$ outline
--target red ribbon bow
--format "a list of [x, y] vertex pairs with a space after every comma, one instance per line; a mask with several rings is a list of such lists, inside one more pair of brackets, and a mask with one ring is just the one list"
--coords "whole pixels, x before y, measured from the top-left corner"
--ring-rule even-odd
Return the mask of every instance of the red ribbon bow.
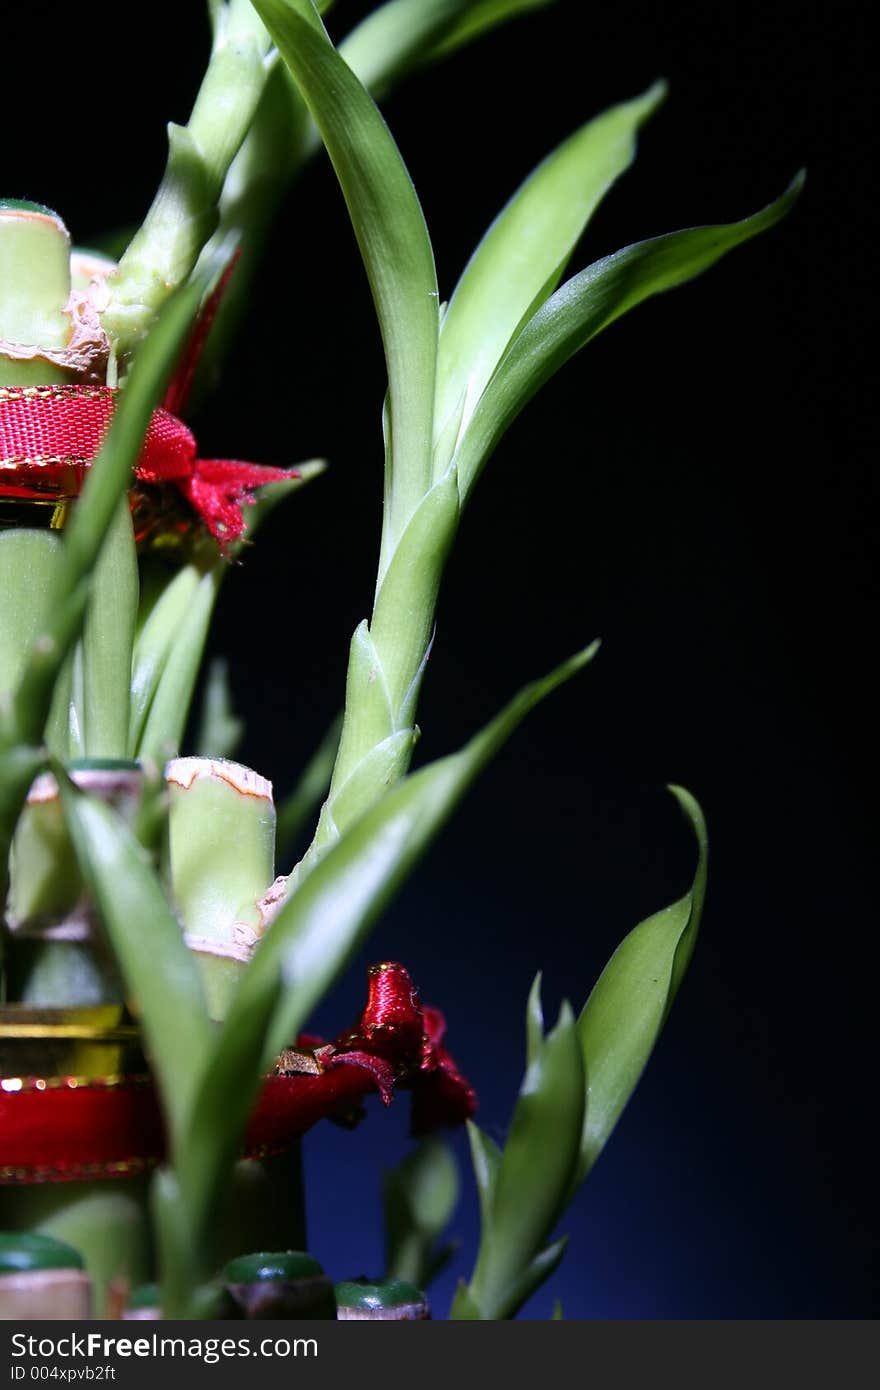
[[[87, 469], [99, 449], [115, 408], [117, 392], [105, 386], [50, 385], [27, 387], [0, 387], [0, 496], [43, 499], [48, 494], [77, 495]], [[134, 472], [141, 483], [173, 485], [194, 509], [214, 538], [224, 547], [240, 538], [246, 525], [241, 505], [250, 501], [252, 488], [298, 476], [296, 472], [234, 460], [198, 459], [196, 440], [185, 424], [167, 409], [154, 410]]]
[[[265, 1080], [247, 1128], [244, 1151], [251, 1157], [282, 1151], [324, 1117], [350, 1124], [360, 1119], [362, 1099], [376, 1090], [387, 1105], [399, 1086], [412, 1091], [412, 1133], [418, 1136], [438, 1127], [460, 1125], [475, 1112], [476, 1096], [442, 1043], [446, 1024], [439, 1010], [421, 1004], [413, 981], [402, 964], [387, 963], [371, 968], [368, 1003], [356, 1026], [329, 1044], [310, 1036], [299, 1037], [297, 1050], [282, 1055], [279, 1072]], [[0, 1077], [0, 1183], [57, 1182], [128, 1176], [152, 1167], [165, 1153], [165, 1138], [158, 1098], [149, 1077], [76, 1078], [63, 1077]]]

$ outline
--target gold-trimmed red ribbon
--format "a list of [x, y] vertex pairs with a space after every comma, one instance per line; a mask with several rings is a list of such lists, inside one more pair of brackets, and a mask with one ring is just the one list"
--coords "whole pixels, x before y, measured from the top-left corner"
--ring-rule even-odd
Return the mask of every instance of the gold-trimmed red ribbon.
[[[412, 1132], [420, 1135], [438, 1127], [460, 1125], [475, 1112], [476, 1096], [442, 1043], [446, 1026], [440, 1011], [423, 1005], [407, 969], [394, 962], [371, 967], [367, 1005], [356, 1025], [330, 1044], [303, 1035], [287, 1069], [283, 1053], [278, 1073], [265, 1080], [245, 1135], [245, 1152], [252, 1157], [281, 1151], [325, 1117], [356, 1122], [364, 1097], [377, 1090], [386, 1105], [400, 1086], [412, 1092]], [[126, 1177], [153, 1167], [165, 1154], [165, 1135], [157, 1094], [148, 1075], [36, 1078], [0, 1076], [0, 1184], [77, 1181], [89, 1178]]]
[[[88, 468], [99, 449], [115, 409], [118, 392], [106, 386], [62, 385], [0, 387], [0, 497], [45, 500], [47, 496], [74, 497], [80, 492]], [[134, 472], [139, 483], [173, 486], [185, 498], [223, 549], [240, 538], [246, 526], [242, 506], [252, 500], [253, 488], [299, 476], [293, 471], [236, 460], [199, 459], [195, 436], [177, 416], [165, 408], [153, 411]]]

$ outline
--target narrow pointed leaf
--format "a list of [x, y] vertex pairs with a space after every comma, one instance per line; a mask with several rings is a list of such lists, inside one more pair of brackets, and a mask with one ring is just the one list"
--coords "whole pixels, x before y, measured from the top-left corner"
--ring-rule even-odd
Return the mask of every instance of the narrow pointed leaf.
[[607, 326], [648, 297], [684, 283], [714, 264], [727, 252], [773, 226], [791, 209], [804, 182], [800, 174], [783, 196], [753, 216], [736, 223], [693, 228], [632, 245], [586, 268], [564, 284], [523, 327], [497, 368], [478, 405], [456, 453], [462, 497], [467, 495], [483, 465], [510, 424], [533, 395], [570, 357]]
[[[406, 707], [414, 703], [412, 692], [412, 670], [418, 670], [430, 641], [442, 572], [457, 529], [459, 514], [459, 495], [454, 469], [426, 493], [401, 536], [395, 553], [378, 590], [370, 626], [371, 640], [386, 655], [382, 667], [392, 710], [408, 722], [412, 711]], [[419, 615], [420, 622], [413, 622], [413, 614]]]
[[577, 1178], [580, 1182], [595, 1162], [644, 1070], [693, 953], [705, 896], [708, 846], [704, 817], [696, 800], [682, 788], [670, 787], [698, 839], [698, 863], [692, 887], [677, 903], [644, 921], [626, 936], [601, 974], [579, 1018], [578, 1027], [587, 1081], [587, 1106]]
[[548, 1034], [535, 1060], [527, 1068], [495, 1182], [489, 1225], [483, 1228], [478, 1260], [469, 1288], [484, 1318], [510, 1317], [533, 1288], [528, 1272], [565, 1207], [579, 1153], [584, 1107], [584, 1080], [583, 1063], [574, 1016], [566, 1003], [562, 1008], [557, 1026]]
[[201, 576], [193, 594], [189, 608], [183, 616], [160, 673], [137, 747], [136, 756], [142, 759], [150, 759], [161, 764], [178, 754], [218, 592], [226, 570], [226, 561], [219, 560], [211, 570]]
[[90, 599], [85, 621], [83, 640], [83, 667], [85, 688], [84, 733], [86, 756], [124, 758], [128, 752], [130, 691], [133, 643], [138, 603], [138, 568], [132, 521], [126, 498], [118, 504], [93, 574]]
[[134, 646], [130, 687], [130, 753], [133, 757], [138, 752], [147, 718], [166, 663], [178, 640], [182, 624], [193, 603], [202, 575], [196, 564], [187, 564], [160, 591], [142, 625]]
[[464, 1280], [460, 1280], [458, 1284], [449, 1315], [450, 1320], [481, 1320], [481, 1313], [479, 1307], [473, 1298]]
[[214, 658], [209, 667], [205, 687], [198, 733], [196, 741], [196, 755], [205, 757], [229, 759], [233, 756], [244, 734], [244, 721], [236, 715], [234, 708], [227, 661], [223, 658]]
[[478, 1127], [474, 1122], [469, 1120], [467, 1127], [473, 1169], [479, 1196], [482, 1228], [487, 1230], [491, 1219], [492, 1207], [496, 1182], [502, 1159], [502, 1151], [491, 1137]]
[[428, 56], [445, 38], [472, 0], [390, 0], [369, 13], [339, 44], [339, 53], [364, 85], [378, 99], [398, 77]]
[[385, 1279], [403, 1279], [425, 1290], [431, 1277], [436, 1275], [453, 1248], [435, 1249], [435, 1242], [448, 1225], [458, 1201], [459, 1189], [458, 1169], [449, 1145], [437, 1136], [431, 1136], [410, 1152], [399, 1165], [385, 1174], [383, 1180], [386, 1256]]
[[256, 6], [294, 78], [325, 142], [346, 200], [374, 298], [386, 354], [393, 430], [392, 503], [394, 529], [402, 530], [430, 482], [431, 471], [432, 428], [437, 342], [438, 293], [431, 245], [418, 200], [402, 158], [372, 98], [330, 42], [310, 0], [255, 0]]
[[210, 1222], [235, 1161], [240, 1155], [244, 1129], [267, 1065], [265, 1058], [266, 1023], [280, 998], [283, 980], [277, 977], [264, 980], [257, 1007], [248, 1014], [241, 1010], [227, 1018], [184, 1122], [185, 1141], [181, 1147], [178, 1165], [182, 1181], [188, 1196], [189, 1218], [197, 1231]]
[[401, 75], [420, 65], [448, 55], [488, 31], [529, 10], [544, 6], [554, 0], [388, 0], [370, 13], [339, 43], [339, 52], [366, 87], [379, 99]]
[[297, 836], [305, 826], [308, 819], [318, 808], [329, 787], [338, 748], [343, 717], [339, 715], [332, 722], [311, 759], [306, 766], [293, 790], [278, 806], [276, 833], [276, 858], [279, 863], [283, 863], [292, 848]]
[[609, 109], [576, 131], [534, 170], [489, 228], [461, 277], [443, 320], [439, 351], [436, 426], [439, 431], [466, 391], [462, 428], [466, 427], [493, 371], [522, 324], [553, 293], [572, 251], [605, 193], [634, 160], [637, 129], [655, 111], [665, 94], [665, 83], [656, 83], [642, 96]]
[[265, 988], [265, 981], [282, 972], [288, 987], [271, 1026], [266, 1057], [267, 1063], [299, 1031], [324, 992], [349, 959], [382, 908], [395, 893], [472, 783], [534, 706], [583, 667], [598, 650], [595, 643], [545, 677], [524, 688], [492, 722], [457, 753], [433, 763], [403, 780], [365, 814], [327, 854], [282, 908], [262, 942], [243, 981], [233, 1012], [247, 1011]]
[[179, 1142], [196, 1081], [204, 1064], [212, 1038], [196, 963], [184, 944], [180, 930], [149, 859], [122, 817], [112, 808], [78, 791], [60, 771], [59, 775], [64, 814], [83, 877], [89, 885], [124, 978], [128, 996], [140, 1020], [151, 1061], [159, 1078], [163, 1107], [174, 1139]]
[[236, 1137], [243, 1130], [261, 1073], [302, 1028], [317, 1003], [365, 937], [370, 926], [401, 885], [471, 784], [532, 708], [585, 665], [597, 650], [596, 642], [545, 677], [524, 688], [490, 724], [457, 753], [434, 763], [401, 781], [336, 842], [280, 910], [243, 977], [195, 1105], [189, 1128], [187, 1163], [198, 1177], [192, 1180], [196, 1189], [216, 1163], [217, 1137], [207, 1123], [221, 1111], [228, 1152], [233, 1152]]
[[62, 539], [57, 531], [10, 528], [0, 533], [0, 590], [3, 596], [3, 620], [0, 626], [0, 692], [5, 700], [18, 684], [32, 648], [45, 623], [47, 611], [56, 595], [55, 571], [61, 560]]
[[[6, 903], [9, 875], [9, 853], [18, 819], [33, 780], [44, 768], [46, 757], [45, 749], [21, 744], [7, 749], [0, 746], [0, 902]], [[2, 933], [0, 935], [0, 961], [3, 953]]]
[[507, 1293], [502, 1311], [489, 1315], [495, 1318], [513, 1318], [543, 1283], [549, 1279], [559, 1266], [568, 1245], [568, 1237], [564, 1236], [540, 1252], [518, 1275], [513, 1281]]
[[461, 14], [457, 21], [451, 25], [443, 41], [436, 45], [430, 56], [434, 59], [444, 57], [477, 38], [482, 34], [519, 15], [554, 4], [557, 0], [471, 0], [468, 4], [460, 6]]
[[537, 1058], [544, 1041], [544, 1022], [541, 995], [542, 973], [538, 972], [534, 979], [527, 1003], [526, 1025], [527, 1043], [527, 1065], [531, 1065]]

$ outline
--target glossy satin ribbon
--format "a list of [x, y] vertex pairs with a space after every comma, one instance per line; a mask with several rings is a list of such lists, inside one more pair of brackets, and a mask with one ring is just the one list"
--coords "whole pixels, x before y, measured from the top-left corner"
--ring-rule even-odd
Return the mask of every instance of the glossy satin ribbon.
[[[299, 1038], [297, 1049], [281, 1056], [277, 1073], [265, 1080], [246, 1132], [245, 1152], [253, 1157], [281, 1151], [324, 1117], [352, 1125], [360, 1116], [362, 1099], [376, 1090], [387, 1105], [399, 1086], [412, 1092], [412, 1133], [463, 1123], [475, 1111], [476, 1096], [442, 1043], [446, 1025], [439, 1010], [422, 1005], [409, 973], [398, 963], [385, 963], [371, 968], [367, 1006], [355, 1026], [328, 1045], [310, 1035]], [[7, 1074], [0, 1078], [0, 1183], [58, 1182], [129, 1176], [153, 1166], [164, 1155], [165, 1141], [158, 1096], [148, 1075], [93, 1077], [18, 1077]]]

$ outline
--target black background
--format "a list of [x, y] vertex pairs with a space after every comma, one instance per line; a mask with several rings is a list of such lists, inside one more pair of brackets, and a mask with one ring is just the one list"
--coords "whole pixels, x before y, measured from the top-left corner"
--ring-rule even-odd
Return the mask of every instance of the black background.
[[[569, 1317], [848, 1317], [875, 1314], [874, 1081], [873, 705], [875, 486], [869, 466], [867, 297], [876, 245], [859, 188], [871, 178], [866, 8], [560, 2], [408, 82], [384, 107], [423, 200], [445, 296], [490, 218], [538, 159], [588, 115], [666, 75], [671, 99], [644, 134], [638, 161], [595, 217], [575, 267], [629, 242], [696, 222], [737, 219], [770, 201], [807, 164], [807, 189], [792, 218], [685, 289], [647, 304], [593, 343], [529, 408], [494, 457], [468, 511], [441, 600], [436, 643], [421, 704], [422, 759], [454, 749], [520, 685], [596, 635], [605, 643], [596, 664], [531, 718], [457, 816], [318, 1021], [333, 1033], [357, 1010], [368, 960], [400, 957], [450, 1019], [450, 1042], [482, 1096], [481, 1123], [500, 1139], [522, 1070], [522, 1007], [534, 970], [543, 967], [548, 1015], [565, 995], [578, 1007], [620, 936], [688, 883], [694, 851], [663, 783], [684, 782], [705, 804], [713, 845], [710, 896], [698, 955], [644, 1083], [566, 1223], [572, 1249], [532, 1312], [545, 1317], [557, 1293]], [[221, 391], [197, 422], [202, 452], [283, 464], [322, 453], [333, 469], [272, 522], [224, 595], [212, 648], [230, 657], [237, 700], [250, 725], [242, 757], [287, 789], [342, 697], [348, 634], [368, 611], [380, 516], [382, 359], [367, 291], [338, 191], [319, 160], [287, 200]], [[5, 22], [4, 72], [23, 96], [15, 139], [4, 141], [4, 191], [55, 205], [80, 241], [141, 216], [163, 167], [165, 119], [185, 120], [207, 44], [201, 6], [159, 0], [148, 7], [20, 5]], [[313, 1249], [342, 1277], [377, 1267], [377, 1171], [404, 1142], [403, 1105], [348, 1136], [326, 1125], [308, 1141]], [[477, 1225], [470, 1186], [456, 1224], [467, 1270]], [[340, 0], [327, 22], [337, 37], [368, 7]]]

